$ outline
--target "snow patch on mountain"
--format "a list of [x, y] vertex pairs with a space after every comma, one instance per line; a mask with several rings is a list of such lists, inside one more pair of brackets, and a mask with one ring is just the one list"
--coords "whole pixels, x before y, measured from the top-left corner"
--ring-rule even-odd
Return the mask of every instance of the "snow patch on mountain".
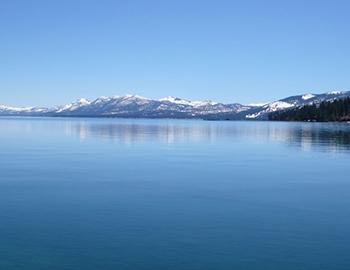
[[147, 98], [142, 96], [131, 94], [126, 94], [128, 95], [124, 96], [124, 98], [129, 99], [136, 99], [151, 100]]
[[307, 100], [315, 97], [315, 95], [308, 93], [310, 94], [306, 94], [302, 96], [303, 101], [304, 100]]
[[161, 102], [167, 102], [180, 105], [183, 105], [197, 107], [206, 106], [210, 105], [213, 106], [218, 104], [217, 102], [207, 101], [192, 101], [184, 99], [178, 98], [179, 97], [167, 96], [169, 97], [165, 97], [158, 100]]
[[47, 108], [35, 107], [17, 107], [2, 105], [0, 103], [0, 113], [3, 114], [8, 115], [6, 114], [12, 115], [31, 114], [46, 113], [51, 111], [52, 109]]
[[0, 105], [0, 110], [8, 111], [23, 112], [28, 112], [34, 109], [33, 107], [15, 107], [3, 105]]
[[328, 92], [327, 94], [332, 95], [338, 95], [344, 93], [341, 91], [330, 91], [332, 92]]
[[260, 111], [260, 112], [255, 113], [251, 114], [247, 114], [245, 117], [248, 119], [255, 119], [259, 117], [263, 112]]
[[288, 108], [292, 107], [295, 105], [282, 101], [275, 101], [277, 102], [273, 102], [264, 106], [264, 108], [266, 108], [265, 112], [274, 112], [274, 111]]
[[175, 97], [171, 96], [167, 96], [169, 97], [165, 97], [158, 100], [161, 102], [168, 102], [176, 104], [185, 105], [189, 105], [191, 102], [187, 100], [182, 99]]
[[296, 106], [293, 104], [291, 104], [287, 102], [281, 101], [274, 101], [276, 102], [272, 102], [263, 106], [261, 110], [253, 112], [254, 113], [249, 113], [246, 115], [245, 116], [246, 119], [256, 119], [271, 112], [275, 112], [276, 111], [290, 108]]
[[89, 100], [84, 98], [80, 98], [75, 102], [68, 104], [58, 108], [57, 113], [58, 113], [69, 110], [70, 111], [72, 111], [84, 106], [87, 106], [91, 104], [91, 100], [90, 102]]

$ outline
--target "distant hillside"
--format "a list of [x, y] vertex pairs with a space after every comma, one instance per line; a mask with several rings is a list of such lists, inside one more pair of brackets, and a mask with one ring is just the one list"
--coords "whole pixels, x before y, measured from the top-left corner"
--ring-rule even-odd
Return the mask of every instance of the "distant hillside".
[[264, 104], [254, 105], [245, 105], [237, 103], [229, 103], [227, 104], [205, 100], [203, 101], [194, 101], [171, 96], [156, 100], [135, 95], [115, 96], [108, 97], [104, 96], [91, 100], [81, 98], [74, 102], [54, 107], [19, 107], [4, 105], [0, 105], [0, 116], [26, 116], [65, 117], [102, 117], [145, 118], [170, 118], [193, 119], [220, 120], [268, 120], [268, 114], [276, 112], [280, 112], [309, 105], [316, 105], [322, 102], [329, 102], [340, 99], [350, 98], [350, 91], [332, 91], [327, 93], [319, 94], [309, 93], [287, 97]]
[[321, 102], [320, 104], [306, 105], [298, 108], [294, 108], [289, 110], [274, 112], [269, 114], [268, 119], [278, 121], [315, 121], [320, 122], [343, 121], [350, 121], [350, 98], [343, 99], [338, 99], [333, 101]]

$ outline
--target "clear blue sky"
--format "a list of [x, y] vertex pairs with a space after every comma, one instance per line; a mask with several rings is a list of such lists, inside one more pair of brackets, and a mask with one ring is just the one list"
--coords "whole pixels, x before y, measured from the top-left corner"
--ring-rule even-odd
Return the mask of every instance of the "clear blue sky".
[[350, 1], [267, 1], [204, 1], [179, 0], [173, 1], [155, 1], [53, 0], [0, 0], [0, 104], [21, 105], [51, 105], [69, 102], [80, 97], [94, 98], [103, 95], [118, 95], [133, 93], [153, 98], [171, 95], [192, 99], [210, 99], [225, 102], [238, 102], [245, 103], [265, 101], [305, 92], [325, 92], [331, 90], [350, 90]]

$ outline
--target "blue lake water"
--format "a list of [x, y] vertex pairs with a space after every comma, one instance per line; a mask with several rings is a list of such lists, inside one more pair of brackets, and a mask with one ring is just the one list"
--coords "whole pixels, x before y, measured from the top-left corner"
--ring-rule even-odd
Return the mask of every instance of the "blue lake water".
[[81, 269], [116, 270], [170, 269], [275, 270], [328, 270], [350, 270], [350, 124], [259, 122], [216, 122], [180, 120], [86, 119], [38, 118], [0, 118], [0, 269], [9, 270], [59, 270]]

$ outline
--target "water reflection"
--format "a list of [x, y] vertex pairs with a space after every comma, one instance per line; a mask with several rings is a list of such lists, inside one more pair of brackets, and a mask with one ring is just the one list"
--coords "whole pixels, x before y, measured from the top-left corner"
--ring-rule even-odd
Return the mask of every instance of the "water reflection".
[[237, 141], [238, 140], [252, 140], [255, 142], [265, 142], [269, 141], [282, 142], [290, 146], [299, 148], [303, 150], [312, 150], [316, 148], [325, 151], [346, 151], [350, 150], [350, 124], [333, 123], [293, 123], [259, 122], [216, 122], [194, 121], [156, 121], [148, 120], [128, 123], [124, 121], [120, 122], [116, 121], [102, 122], [90, 121], [68, 122], [66, 127], [67, 132], [78, 136], [82, 139], [92, 137], [117, 141], [124, 143], [129, 143], [149, 141], [159, 141], [165, 143], [190, 142], [204, 142], [213, 143], [219, 140]]
[[252, 122], [227, 121], [217, 122], [182, 120], [147, 120], [125, 119], [90, 119], [46, 118], [0, 118], [0, 135], [25, 134], [36, 136], [52, 136], [64, 133], [68, 136], [75, 136], [82, 140], [93, 138], [100, 140], [108, 140], [119, 143], [128, 144], [147, 142], [167, 143], [167, 144], [200, 142], [201, 143], [235, 142], [254, 143], [280, 143], [307, 151], [319, 150], [324, 151], [350, 151], [350, 124], [344, 123], [304, 123], [270, 122]]
[[212, 141], [220, 135], [220, 133], [217, 128], [209, 125], [200, 125], [196, 124], [192, 125], [174, 124], [165, 124], [161, 123], [157, 124], [134, 123], [130, 124], [122, 123], [117, 123], [101, 124], [85, 122], [81, 122], [69, 126], [69, 133], [77, 135], [82, 139], [85, 139], [89, 137], [94, 137], [127, 143], [151, 141], [158, 141], [168, 143], [174, 143], [182, 141]]

